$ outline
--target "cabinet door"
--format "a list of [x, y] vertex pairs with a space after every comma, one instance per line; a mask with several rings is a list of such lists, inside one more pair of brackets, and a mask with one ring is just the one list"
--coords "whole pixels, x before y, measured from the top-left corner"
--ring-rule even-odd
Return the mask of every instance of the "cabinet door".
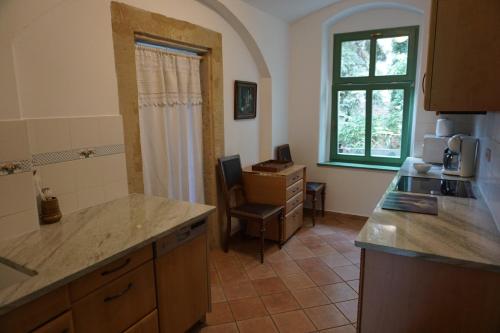
[[429, 43], [429, 49], [425, 87], [425, 109], [433, 111], [500, 111], [500, 96], [498, 92], [498, 80], [500, 73], [500, 0], [434, 0], [432, 10]]
[[32, 332], [34, 333], [73, 333], [74, 331], [73, 324], [72, 315], [71, 311], [69, 311], [47, 323], [41, 327]]
[[207, 241], [206, 232], [155, 259], [158, 307], [158, 312], [160, 327], [160, 332], [169, 333], [178, 333], [185, 332], [198, 321], [202, 319], [208, 310], [209, 301], [208, 294], [208, 271], [207, 248]]
[[158, 331], [158, 324], [157, 311], [155, 310], [130, 328], [125, 331], [124, 333], [157, 333]]

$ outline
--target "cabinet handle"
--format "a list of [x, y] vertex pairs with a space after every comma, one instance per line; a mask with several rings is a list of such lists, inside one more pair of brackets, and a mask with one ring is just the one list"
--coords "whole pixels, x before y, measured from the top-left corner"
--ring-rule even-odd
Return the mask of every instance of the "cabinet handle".
[[426, 73], [424, 73], [422, 80], [422, 85], [421, 83], [422, 89], [422, 91], [425, 95], [425, 85]]
[[103, 276], [105, 276], [109, 274], [113, 273], [122, 269], [128, 265], [131, 261], [131, 259], [129, 258], [127, 258], [124, 263], [110, 270], [104, 271], [100, 274]]
[[191, 233], [191, 231], [190, 229], [186, 229], [184, 230], [180, 230], [176, 235], [176, 239], [178, 242], [183, 241], [189, 237]]
[[104, 298], [104, 302], [109, 302], [114, 300], [122, 296], [128, 292], [133, 286], [133, 284], [131, 281], [126, 288], [117, 294]]

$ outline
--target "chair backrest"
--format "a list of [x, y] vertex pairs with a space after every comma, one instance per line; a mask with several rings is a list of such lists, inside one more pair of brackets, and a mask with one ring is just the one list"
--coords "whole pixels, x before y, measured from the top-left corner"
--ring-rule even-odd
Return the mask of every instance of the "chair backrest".
[[[239, 191], [242, 197], [244, 198], [243, 177], [240, 156], [238, 155], [234, 155], [230, 156], [222, 157], [218, 159], [220, 180], [222, 185], [222, 190], [226, 206], [226, 210], [231, 208], [232, 197], [234, 192]], [[237, 199], [238, 198], [233, 198], [236, 202]]]
[[277, 159], [280, 161], [293, 161], [291, 155], [289, 144], [284, 144], [282, 145], [281, 145], [276, 148], [277, 152]]

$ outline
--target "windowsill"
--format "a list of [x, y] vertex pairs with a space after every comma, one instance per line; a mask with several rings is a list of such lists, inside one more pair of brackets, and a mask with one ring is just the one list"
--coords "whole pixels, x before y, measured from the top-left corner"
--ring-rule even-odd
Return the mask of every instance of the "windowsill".
[[399, 171], [401, 167], [393, 166], [378, 165], [368, 164], [357, 163], [339, 162], [321, 162], [316, 164], [319, 166], [330, 167], [355, 168], [358, 169], [368, 169], [372, 170], [389, 171]]

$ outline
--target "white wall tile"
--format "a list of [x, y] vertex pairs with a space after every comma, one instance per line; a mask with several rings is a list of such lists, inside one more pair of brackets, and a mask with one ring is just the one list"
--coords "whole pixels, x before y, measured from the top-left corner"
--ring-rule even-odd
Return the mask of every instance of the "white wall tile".
[[100, 125], [101, 145], [105, 145], [122, 144], [124, 143], [124, 138], [122, 116], [105, 116], [99, 118]]
[[13, 238], [23, 234], [29, 232], [39, 229], [39, 225], [38, 216], [36, 209], [32, 209], [22, 212], [21, 212], [3, 217], [0, 218], [0, 241], [7, 239]]
[[104, 189], [105, 197], [105, 201], [109, 201], [123, 197], [128, 195], [128, 184], [126, 179], [120, 181], [111, 183], [106, 185]]
[[70, 138], [69, 120], [64, 118], [53, 118], [49, 119], [31, 119], [27, 120], [28, 126], [28, 133], [30, 141], [31, 150], [33, 154], [51, 152], [63, 151], [71, 149]]
[[76, 180], [76, 164], [80, 161], [69, 161], [67, 162], [59, 163], [42, 166], [38, 167], [38, 171], [40, 172], [40, 176], [42, 181], [42, 187], [49, 187], [54, 191], [54, 195], [58, 196], [61, 194], [69, 193], [77, 191]]
[[63, 215], [66, 215], [70, 213], [74, 212], [78, 210], [78, 197], [77, 192], [75, 192], [71, 193], [61, 194], [57, 195], [59, 203], [60, 209]]
[[31, 155], [28, 138], [27, 125], [25, 121], [19, 120], [15, 121], [0, 121], [0, 162], [3, 161], [24, 160], [31, 159]]
[[87, 117], [83, 118], [70, 118], [70, 124], [71, 146], [74, 149], [81, 148], [96, 147], [101, 145], [100, 117]]
[[105, 202], [104, 187], [102, 186], [96, 186], [98, 187], [93, 187], [78, 191], [78, 209], [82, 209], [97, 205]]
[[28, 210], [32, 210], [36, 208], [35, 201], [34, 190], [32, 178], [32, 174], [30, 172], [21, 173], [5, 176], [0, 176], [0, 217], [17, 213]]
[[103, 183], [108, 183], [126, 179], [127, 177], [125, 154], [121, 153], [122, 154], [117, 154], [99, 157], [100, 161], [100, 165], [102, 165], [102, 174], [103, 178], [102, 179]]
[[104, 157], [99, 157], [95, 158], [83, 159], [75, 161], [76, 177], [76, 181], [78, 191], [91, 187], [99, 186], [104, 184], [104, 177], [103, 172], [105, 164]]

